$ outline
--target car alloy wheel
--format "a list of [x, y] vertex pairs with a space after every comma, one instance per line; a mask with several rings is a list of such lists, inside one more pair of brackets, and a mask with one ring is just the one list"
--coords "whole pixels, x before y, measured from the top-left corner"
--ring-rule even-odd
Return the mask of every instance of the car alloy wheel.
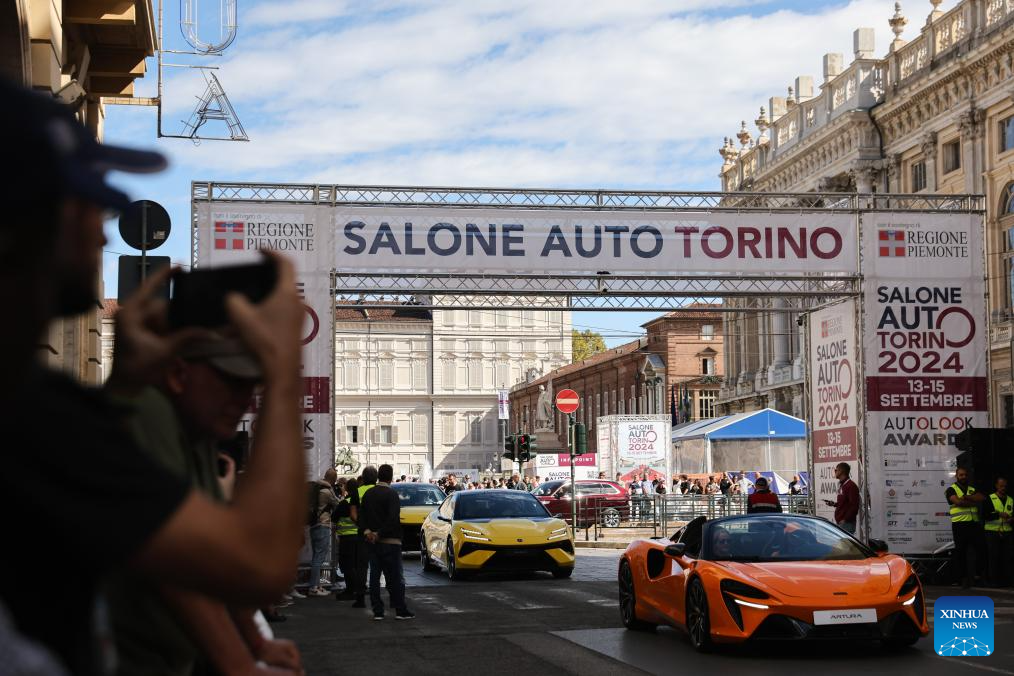
[[656, 625], [650, 624], [637, 619], [636, 614], [636, 599], [632, 571], [628, 562], [625, 558], [621, 563], [618, 577], [619, 603], [622, 622], [627, 629], [638, 631], [646, 631], [653, 630]]
[[457, 569], [453, 542], [451, 538], [448, 537], [446, 551], [447, 571], [448, 577], [452, 580], [460, 580], [463, 578], [463, 574]]
[[420, 555], [421, 565], [423, 570], [428, 572], [437, 570], [437, 567], [430, 558], [427, 546], [424, 539], [420, 538], [420, 545], [421, 551]]
[[707, 599], [704, 587], [699, 578], [694, 578], [691, 582], [687, 593], [686, 608], [686, 626], [693, 647], [700, 652], [707, 652], [711, 649], [710, 623]]
[[619, 526], [621, 521], [619, 512], [616, 509], [610, 508], [603, 512], [601, 524], [606, 527], [614, 528]]

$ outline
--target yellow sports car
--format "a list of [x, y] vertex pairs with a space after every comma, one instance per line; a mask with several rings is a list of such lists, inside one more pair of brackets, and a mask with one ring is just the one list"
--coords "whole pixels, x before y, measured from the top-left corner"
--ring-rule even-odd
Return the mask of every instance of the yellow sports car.
[[435, 570], [442, 565], [451, 579], [457, 580], [472, 572], [483, 571], [549, 571], [557, 578], [571, 577], [575, 562], [574, 543], [567, 524], [562, 520], [551, 517], [545, 507], [531, 494], [523, 491], [494, 489], [455, 492], [444, 500], [439, 509], [426, 517], [421, 530], [421, 562], [424, 570]]
[[392, 484], [392, 488], [398, 493], [400, 500], [400, 521], [403, 533], [402, 540], [402, 551], [419, 551], [420, 547], [419, 533], [425, 518], [439, 506], [445, 497], [444, 493], [437, 487], [429, 483], [406, 482]]

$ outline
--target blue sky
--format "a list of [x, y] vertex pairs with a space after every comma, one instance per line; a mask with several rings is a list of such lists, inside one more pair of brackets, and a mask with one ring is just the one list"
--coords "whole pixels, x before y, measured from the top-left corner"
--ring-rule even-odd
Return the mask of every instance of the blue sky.
[[[839, 51], [851, 60], [853, 30], [863, 25], [877, 29], [877, 54], [887, 53], [893, 2], [885, 0], [696, 0], [623, 2], [586, 0], [395, 1], [291, 0], [285, 3], [240, 0], [238, 37], [222, 57], [199, 60], [180, 56], [174, 60], [213, 65], [252, 141], [245, 143], [157, 139], [154, 108], [108, 106], [105, 133], [108, 142], [159, 148], [170, 157], [171, 169], [156, 177], [113, 177], [135, 197], [157, 200], [169, 210], [175, 230], [158, 253], [189, 264], [189, 196], [191, 180], [351, 184], [717, 190], [721, 140], [738, 132], [740, 119], [751, 123], [770, 96], [782, 96], [798, 74], [821, 80], [821, 54]], [[197, 70], [166, 68], [163, 132], [178, 133], [204, 87]], [[576, 328], [595, 327], [605, 333], [610, 347], [634, 338], [653, 313], [598, 313], [574, 314]], [[106, 296], [115, 296], [117, 255], [130, 252], [112, 224], [105, 259]], [[187, 49], [177, 25], [177, 4], [166, 2], [165, 49]], [[931, 3], [907, 1], [909, 39], [923, 25]], [[155, 95], [155, 63], [151, 59], [147, 76], [137, 83], [136, 96]], [[207, 41], [215, 37], [217, 21], [210, 18], [201, 34]]]

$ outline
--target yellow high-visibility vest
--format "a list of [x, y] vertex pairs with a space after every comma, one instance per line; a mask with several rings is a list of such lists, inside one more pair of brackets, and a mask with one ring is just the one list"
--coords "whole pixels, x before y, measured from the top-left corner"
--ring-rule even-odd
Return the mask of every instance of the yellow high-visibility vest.
[[[1002, 513], [1010, 517], [1014, 514], [1014, 499], [1010, 495], [1006, 496], [1006, 501], [1002, 504], [997, 493], [993, 493], [989, 497], [998, 516]], [[1014, 526], [1010, 521], [1004, 522], [999, 518], [985, 523], [984, 529], [989, 532], [1008, 533], [1014, 532]]]
[[[978, 510], [977, 506], [964, 507], [952, 504], [950, 508], [950, 515], [952, 523], [975, 522], [979, 520]], [[965, 497], [966, 493], [955, 483], [951, 487], [959, 499]], [[972, 486], [968, 486], [967, 495], [971, 495], [975, 493], [975, 488]]]

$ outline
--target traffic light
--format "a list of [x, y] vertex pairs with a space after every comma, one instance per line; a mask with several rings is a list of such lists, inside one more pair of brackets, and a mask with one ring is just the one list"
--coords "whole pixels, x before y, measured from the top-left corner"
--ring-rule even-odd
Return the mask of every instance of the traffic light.
[[504, 450], [503, 457], [509, 459], [513, 462], [517, 460], [517, 450], [516, 441], [517, 437], [514, 435], [506, 435], [504, 443]]
[[525, 434], [517, 435], [517, 442], [518, 454], [517, 459], [522, 462], [526, 462], [535, 458], [538, 454], [536, 438], [532, 435]]
[[574, 438], [574, 455], [581, 455], [587, 453], [587, 438], [586, 427], [584, 423], [576, 423], [573, 430]]

